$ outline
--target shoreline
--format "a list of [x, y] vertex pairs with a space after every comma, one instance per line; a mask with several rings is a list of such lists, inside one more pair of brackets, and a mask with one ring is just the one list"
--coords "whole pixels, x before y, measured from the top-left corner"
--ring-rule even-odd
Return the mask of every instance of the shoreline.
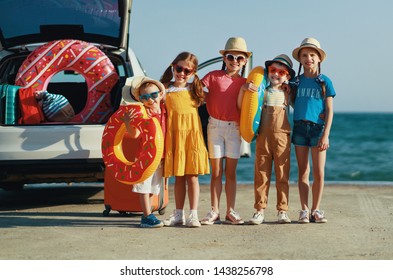
[[[355, 186], [376, 187], [380, 187], [393, 186], [393, 181], [325, 181], [325, 186]], [[65, 183], [40, 184], [29, 184], [24, 187], [27, 189], [37, 187], [57, 187], [65, 186], [69, 187], [76, 186], [90, 186], [94, 187], [101, 186], [103, 187], [104, 183], [96, 182], [98, 183], [73, 183], [69, 184]], [[243, 185], [249, 185], [253, 186], [254, 181], [238, 181], [237, 184], [238, 186]], [[199, 181], [201, 187], [209, 186], [211, 184], [208, 182], [203, 182]], [[292, 186], [297, 186], [297, 181], [291, 181], [288, 183]], [[275, 181], [271, 180], [271, 184], [273, 188], [275, 185]], [[168, 183], [173, 186], [172, 177]], [[226, 181], [224, 179], [223, 183]], [[309, 182], [312, 183], [312, 181]]]
[[[383, 186], [392, 186], [393, 188], [393, 181], [325, 181], [325, 186], [371, 186], [376, 187]], [[237, 181], [237, 185], [252, 185], [255, 183], [252, 181]], [[202, 183], [200, 180], [200, 185], [208, 185], [211, 183], [203, 181]], [[291, 185], [297, 185], [297, 181], [289, 181], [290, 186]], [[271, 184], [274, 188], [275, 181], [272, 180]], [[225, 180], [223, 180], [224, 184]], [[312, 181], [310, 181], [311, 185]], [[169, 182], [173, 183], [172, 181]]]

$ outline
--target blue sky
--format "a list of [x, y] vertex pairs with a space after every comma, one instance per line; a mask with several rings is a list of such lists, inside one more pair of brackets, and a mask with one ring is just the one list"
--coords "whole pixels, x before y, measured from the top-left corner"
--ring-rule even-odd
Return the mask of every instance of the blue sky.
[[[393, 89], [390, 85], [393, 62], [393, 22], [392, 18], [393, 0], [358, 1], [354, 0], [331, 0], [327, 1], [317, 0], [283, 0], [279, 1], [257, 0], [166, 0], [133, 0], [130, 31], [130, 43], [149, 76], [157, 80], [176, 55], [182, 51], [189, 51], [197, 55], [200, 62], [219, 56], [218, 51], [224, 48], [226, 40], [230, 37], [241, 36], [247, 41], [248, 49], [254, 53], [253, 66], [264, 65], [264, 62], [281, 53], [287, 54], [291, 57], [292, 50], [298, 46], [305, 37], [312, 37], [318, 39], [328, 58], [322, 63], [322, 72], [332, 79], [337, 93], [334, 103], [335, 112], [393, 112]], [[217, 69], [222, 66], [217, 64], [198, 74], [202, 77], [208, 70]], [[294, 70], [298, 70], [298, 64], [293, 58]]]

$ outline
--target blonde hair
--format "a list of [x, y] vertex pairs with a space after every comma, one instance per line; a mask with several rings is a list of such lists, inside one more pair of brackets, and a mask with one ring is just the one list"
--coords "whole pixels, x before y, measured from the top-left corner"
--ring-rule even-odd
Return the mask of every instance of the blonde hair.
[[194, 71], [194, 76], [193, 81], [190, 85], [190, 89], [192, 97], [198, 107], [203, 104], [205, 96], [204, 95], [203, 86], [201, 81], [196, 73], [198, 65], [198, 61], [197, 57], [193, 54], [189, 52], [183, 52], [178, 54], [169, 67], [165, 71], [160, 80], [161, 83], [165, 84], [169, 84], [173, 78], [173, 72], [172, 67], [180, 61], [184, 61], [192, 64]]

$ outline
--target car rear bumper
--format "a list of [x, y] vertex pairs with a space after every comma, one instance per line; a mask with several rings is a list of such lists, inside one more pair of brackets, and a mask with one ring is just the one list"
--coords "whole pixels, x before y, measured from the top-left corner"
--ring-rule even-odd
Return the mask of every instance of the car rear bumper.
[[77, 159], [71, 160], [33, 160], [11, 161], [0, 161], [0, 188], [1, 184], [14, 183], [22, 184], [29, 183], [57, 183], [64, 182], [68, 183], [75, 182], [93, 182], [102, 181], [104, 176], [104, 164], [102, 159]]

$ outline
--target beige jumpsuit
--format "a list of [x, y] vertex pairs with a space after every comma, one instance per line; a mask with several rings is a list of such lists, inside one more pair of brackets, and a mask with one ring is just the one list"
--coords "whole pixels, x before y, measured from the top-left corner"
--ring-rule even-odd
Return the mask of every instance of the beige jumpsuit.
[[271, 182], [272, 168], [274, 162], [274, 170], [276, 177], [277, 201], [276, 207], [278, 211], [288, 211], [288, 205], [289, 183], [290, 159], [290, 135], [291, 129], [288, 118], [287, 111], [287, 106], [283, 107], [277, 106], [267, 106], [266, 101], [262, 111], [261, 124], [260, 129], [256, 141], [254, 183], [254, 189], [255, 201], [254, 208], [258, 211], [267, 207], [269, 190]]

